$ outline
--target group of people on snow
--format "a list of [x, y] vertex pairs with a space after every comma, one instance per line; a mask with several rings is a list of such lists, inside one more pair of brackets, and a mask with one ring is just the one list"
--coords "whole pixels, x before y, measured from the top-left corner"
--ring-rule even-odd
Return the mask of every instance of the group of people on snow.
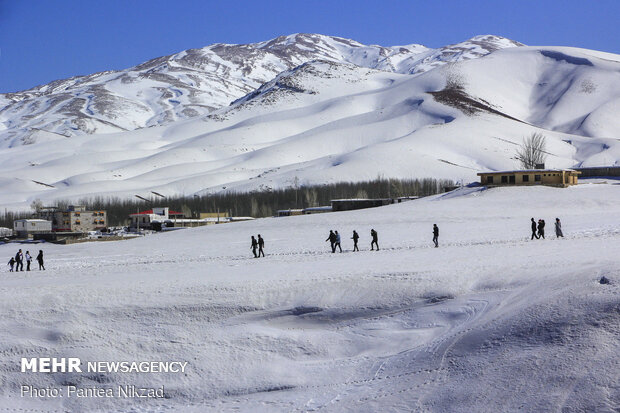
[[[531, 239], [532, 241], [534, 238], [538, 239], [542, 238], [545, 239], [545, 223], [544, 219], [540, 219], [536, 222], [532, 216], [531, 221], [531, 228], [532, 232]], [[555, 222], [555, 232], [557, 238], [563, 237], [562, 227], [560, 219], [556, 217]]]
[[[10, 258], [8, 264], [10, 268], [9, 272], [13, 272], [15, 268], [15, 272], [24, 271], [24, 261], [26, 261], [26, 271], [30, 271], [31, 261], [32, 263], [32, 257], [28, 251], [26, 251], [25, 256], [20, 248], [15, 256]], [[43, 251], [41, 249], [37, 255], [36, 259], [39, 264], [39, 270], [45, 270], [44, 263], [43, 255]]]
[[[531, 217], [531, 228], [532, 232], [531, 239], [535, 239], [545, 238], [545, 222], [543, 218], [537, 221]], [[335, 253], [337, 249], [341, 252], [343, 252], [341, 244], [341, 236], [337, 230], [330, 230], [329, 234], [326, 240], [330, 242], [331, 252]], [[265, 256], [263, 251], [264, 241], [259, 233], [257, 241], [252, 235], [251, 248], [255, 258]], [[378, 234], [376, 230], [371, 229], [371, 250], [379, 250], [378, 239]], [[557, 238], [563, 237], [562, 226], [560, 219], [556, 217], [555, 222], [555, 233]], [[360, 237], [356, 230], [354, 230], [351, 238], [353, 241], [353, 252], [359, 251], [358, 242]], [[439, 230], [437, 224], [433, 224], [433, 236], [432, 241], [437, 249], [438, 248]], [[258, 256], [257, 254], [258, 247]]]
[[[341, 236], [337, 230], [330, 230], [328, 237], [325, 242], [329, 241], [331, 246], [332, 253], [335, 253], [337, 248], [341, 252], [343, 252], [341, 245]], [[371, 250], [374, 250], [375, 245], [377, 251], [379, 250], [378, 241], [378, 236], [377, 231], [371, 228], [371, 239], [372, 237], [371, 246]], [[360, 237], [356, 230], [354, 230], [351, 239], [354, 241], [353, 252], [359, 251], [358, 242]]]
[[[251, 249], [255, 258], [259, 258], [261, 255], [265, 258], [264, 249], [264, 239], [260, 236], [262, 235], [258, 234], [258, 241], [252, 234], [251, 239]], [[257, 251], [257, 247], [258, 249], [258, 254]]]
[[[24, 256], [21, 249], [9, 260], [10, 272], [17, 271], [24, 271], [24, 260], [26, 263], [26, 271], [30, 271], [32, 257], [27, 250]], [[251, 237], [251, 248], [254, 258], [265, 257], [264, 248], [265, 242], [262, 236], [258, 234], [256, 239], [253, 234]], [[535, 239], [545, 238], [545, 222], [542, 218], [537, 221], [532, 217], [531, 220], [531, 229], [532, 231], [531, 240]], [[343, 252], [341, 245], [341, 236], [337, 230], [330, 230], [329, 236], [325, 241], [329, 241], [331, 246], [332, 253], [335, 253], [337, 248], [341, 252]], [[378, 234], [376, 230], [371, 229], [371, 250], [379, 250], [378, 239]], [[562, 227], [560, 219], [556, 217], [555, 222], [555, 232], [557, 238], [563, 237]], [[351, 238], [353, 241], [353, 252], [359, 251], [358, 242], [360, 237], [356, 230], [354, 230]], [[439, 229], [437, 224], [433, 224], [433, 242], [436, 249], [438, 247]], [[40, 249], [36, 259], [39, 265], [39, 270], [45, 270], [43, 255], [43, 251]]]
[[[330, 230], [329, 234], [325, 242], [330, 242], [331, 252], [335, 254], [336, 250], [342, 253], [343, 251], [341, 244], [341, 234], [336, 230]], [[264, 240], [259, 233], [257, 240], [252, 234], [251, 239], [251, 248], [254, 258], [264, 257]], [[371, 251], [379, 250], [378, 239], [378, 234], [375, 229], [371, 229], [370, 233], [371, 237]], [[353, 241], [353, 252], [359, 251], [358, 244], [360, 237], [356, 230], [354, 230], [351, 238]], [[435, 247], [438, 248], [439, 229], [437, 225], [433, 223], [433, 242]]]

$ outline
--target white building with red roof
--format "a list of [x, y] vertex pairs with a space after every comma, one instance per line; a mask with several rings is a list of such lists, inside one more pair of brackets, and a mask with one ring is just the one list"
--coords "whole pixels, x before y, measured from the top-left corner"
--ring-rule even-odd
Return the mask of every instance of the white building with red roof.
[[169, 220], [183, 219], [184, 215], [182, 212], [170, 211], [168, 207], [155, 207], [152, 209], [135, 213], [130, 215], [131, 222], [130, 227], [151, 228], [153, 223], [157, 223], [160, 224]]

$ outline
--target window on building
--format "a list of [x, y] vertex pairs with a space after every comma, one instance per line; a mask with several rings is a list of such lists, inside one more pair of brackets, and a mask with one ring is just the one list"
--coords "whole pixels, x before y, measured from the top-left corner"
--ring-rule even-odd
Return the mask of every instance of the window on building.
[[493, 176], [487, 176], [486, 183], [488, 184], [492, 184], [493, 182]]
[[515, 175], [511, 175], [510, 177], [509, 175], [509, 183], [511, 184], [515, 184], [516, 182], [516, 177]]
[[541, 181], [541, 175], [535, 175], [535, 181], [537, 182]]
[[522, 181], [525, 182], [529, 182], [529, 175], [523, 175], [522, 177]]
[[507, 183], [508, 181], [508, 176], [501, 176], [501, 183]]

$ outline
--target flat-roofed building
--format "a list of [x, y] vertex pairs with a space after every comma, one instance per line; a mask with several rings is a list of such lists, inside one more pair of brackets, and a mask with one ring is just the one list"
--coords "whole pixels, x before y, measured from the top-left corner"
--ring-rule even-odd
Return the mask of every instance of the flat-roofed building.
[[39, 219], [20, 219], [14, 221], [14, 232], [18, 237], [22, 238], [26, 238], [30, 237], [34, 234], [43, 233], [48, 233], [52, 231], [52, 222], [47, 220]]
[[52, 230], [55, 232], [80, 232], [85, 233], [91, 231], [102, 230], [107, 227], [107, 214], [105, 210], [92, 211], [86, 210], [85, 206], [80, 206], [70, 205], [64, 210], [54, 207], [45, 207], [40, 209], [35, 215], [39, 218], [52, 221]]
[[381, 198], [379, 199], [343, 199], [331, 200], [331, 206], [333, 212], [353, 210], [369, 208], [378, 207], [395, 203], [393, 198]]
[[130, 215], [131, 222], [130, 227], [134, 228], [151, 229], [153, 222], [160, 224], [168, 220], [185, 219], [184, 214], [181, 212], [170, 211], [168, 207], [154, 207], [152, 209], [135, 213]]
[[303, 209], [285, 209], [283, 210], [278, 210], [277, 212], [277, 216], [280, 217], [290, 216], [303, 215], [304, 211]]
[[485, 172], [476, 174], [481, 178], [481, 184], [486, 186], [541, 185], [564, 187], [577, 184], [580, 172], [572, 169], [534, 169], [532, 170], [523, 170], [503, 171]]

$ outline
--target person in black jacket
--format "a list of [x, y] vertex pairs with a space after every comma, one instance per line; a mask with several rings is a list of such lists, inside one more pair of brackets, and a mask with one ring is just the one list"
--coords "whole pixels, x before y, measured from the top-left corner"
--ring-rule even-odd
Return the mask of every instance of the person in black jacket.
[[377, 232], [373, 229], [371, 229], [371, 235], [372, 239], [371, 244], [371, 250], [374, 250], [374, 245], [378, 246], [377, 247], [377, 251], [379, 250], [378, 241], [378, 236]]
[[329, 241], [331, 246], [332, 253], [335, 253], [335, 250], [336, 236], [333, 231], [331, 229], [328, 238], [324, 241]]
[[545, 223], [544, 220], [540, 219], [539, 218], [538, 225], [538, 238], [542, 238], [545, 239], [544, 232]]
[[258, 236], [258, 247], [259, 245], [258, 257], [259, 257], [262, 255], [264, 258], [265, 256], [263, 249], [265, 244], [263, 239], [259, 233]]
[[556, 237], [558, 238], [562, 237], [563, 239], [563, 233], [560, 219], [558, 218], [556, 218], [555, 223], [555, 227]]
[[533, 217], [531, 219], [531, 229], [532, 231], [531, 240], [535, 239], [533, 238], [539, 239], [539, 237], [537, 234], [537, 225]]
[[438, 242], [439, 230], [437, 225], [435, 224], [433, 224], [433, 241], [435, 245], [435, 248], [438, 248]]
[[354, 246], [353, 251], [359, 251], [358, 244], [359, 236], [358, 234], [354, 229], [352, 238], [354, 242]]
[[43, 251], [41, 250], [40, 250], [38, 255], [37, 255], [36, 259], [39, 265], [39, 270], [45, 270], [44, 263], [43, 255]]
[[254, 257], [254, 258], [258, 258], [257, 251], [258, 243], [254, 236], [252, 234], [251, 239], [251, 249], [253, 253]]
[[22, 251], [23, 250], [19, 249], [15, 256], [16, 265], [15, 270], [17, 272], [21, 270], [22, 271], [24, 271], [23, 266], [23, 256]]

